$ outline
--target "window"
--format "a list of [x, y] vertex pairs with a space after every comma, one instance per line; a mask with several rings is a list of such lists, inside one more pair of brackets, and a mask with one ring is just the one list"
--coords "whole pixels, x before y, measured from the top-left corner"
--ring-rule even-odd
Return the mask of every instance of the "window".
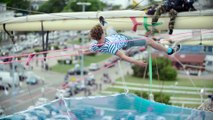
[[208, 52], [212, 53], [213, 51], [213, 47], [212, 49], [213, 46], [208, 46], [207, 48], [207, 52]]
[[208, 61], [207, 64], [207, 66], [212, 66], [213, 64], [213, 62], [212, 61]]

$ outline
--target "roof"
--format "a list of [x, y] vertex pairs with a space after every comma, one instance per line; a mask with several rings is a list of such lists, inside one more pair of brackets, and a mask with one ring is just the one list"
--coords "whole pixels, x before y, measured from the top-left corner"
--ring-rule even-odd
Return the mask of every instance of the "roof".
[[173, 56], [169, 56], [164, 54], [164, 55], [156, 53], [152, 54], [153, 57], [166, 57], [170, 59], [171, 61], [176, 62], [180, 61], [182, 63], [203, 63], [205, 60], [205, 54], [177, 54]]

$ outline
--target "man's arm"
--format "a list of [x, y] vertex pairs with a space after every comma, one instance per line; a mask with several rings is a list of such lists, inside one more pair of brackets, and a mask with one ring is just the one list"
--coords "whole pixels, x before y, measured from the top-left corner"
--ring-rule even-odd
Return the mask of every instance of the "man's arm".
[[86, 54], [84, 55], [94, 53], [96, 53], [91, 51], [92, 50], [86, 49], [82, 49], [78, 51], [80, 55], [81, 54]]
[[138, 61], [126, 55], [122, 52], [118, 50], [116, 53], [116, 55], [122, 59], [124, 59], [124, 60], [134, 64], [137, 65], [145, 67], [147, 64], [142, 61]]

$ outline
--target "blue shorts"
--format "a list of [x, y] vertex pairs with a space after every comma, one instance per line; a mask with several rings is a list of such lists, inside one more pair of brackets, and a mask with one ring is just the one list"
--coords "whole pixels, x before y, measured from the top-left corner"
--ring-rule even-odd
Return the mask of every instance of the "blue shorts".
[[125, 35], [128, 39], [129, 41], [127, 43], [127, 47], [124, 49], [128, 49], [135, 46], [146, 46], [147, 44], [146, 43], [146, 39], [145, 38], [141, 38], [141, 39], [138, 37], [133, 37], [135, 38], [131, 37]]

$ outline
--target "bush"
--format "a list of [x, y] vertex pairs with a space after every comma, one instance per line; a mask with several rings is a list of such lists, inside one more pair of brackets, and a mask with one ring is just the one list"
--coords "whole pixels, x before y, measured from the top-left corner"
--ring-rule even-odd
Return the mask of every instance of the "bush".
[[136, 95], [145, 99], [148, 99], [148, 94], [146, 92], [136, 91], [133, 93], [136, 94]]
[[61, 60], [61, 59], [57, 61], [59, 65], [60, 64], [65, 64], [65, 60]]
[[[152, 73], [154, 79], [158, 79], [158, 72], [159, 74], [159, 79], [162, 80], [176, 80], [177, 74], [176, 70], [172, 67], [172, 63], [169, 59], [161, 57], [162, 58], [154, 58], [153, 60], [152, 67], [152, 71], [153, 75]], [[144, 73], [145, 75], [145, 76], [147, 79], [149, 75], [148, 72], [149, 71], [147, 67], [147, 70], [145, 74], [145, 67], [142, 67], [135, 65], [133, 67], [132, 65], [133, 72], [133, 76], [138, 77], [144, 77]]]
[[170, 66], [168, 66], [164, 68], [160, 71], [161, 76], [160, 74], [160, 79], [163, 80], [173, 81], [176, 80], [177, 76], [177, 71], [175, 70], [176, 69]]
[[53, 48], [54, 46], [54, 50], [59, 50], [60, 49], [58, 45], [54, 45]]
[[88, 56], [94, 56], [98, 53], [88, 53], [90, 54], [85, 54]]
[[68, 60], [68, 63], [67, 60], [61, 59], [57, 61], [59, 65], [60, 64], [66, 64], [71, 65], [72, 64], [72, 60]]
[[172, 104], [169, 102], [170, 100], [170, 96], [160, 93], [154, 93], [154, 100], [157, 102], [164, 103], [170, 105]]
[[[143, 77], [144, 76], [145, 68], [143, 67], [139, 67], [141, 66], [134, 65], [133, 67], [132, 65], [133, 72], [133, 76], [139, 77]], [[146, 77], [149, 77], [147, 75], [146, 73]]]
[[37, 53], [43, 51], [40, 49], [35, 49], [34, 51]]
[[[169, 102], [170, 100], [170, 96], [166, 95], [162, 93], [154, 93], [153, 96], [154, 94], [154, 99], [156, 102], [163, 103], [170, 105], [172, 104]], [[134, 91], [134, 95], [135, 93], [136, 95], [145, 99], [148, 99], [149, 97], [149, 95], [145, 92], [138, 91]]]

